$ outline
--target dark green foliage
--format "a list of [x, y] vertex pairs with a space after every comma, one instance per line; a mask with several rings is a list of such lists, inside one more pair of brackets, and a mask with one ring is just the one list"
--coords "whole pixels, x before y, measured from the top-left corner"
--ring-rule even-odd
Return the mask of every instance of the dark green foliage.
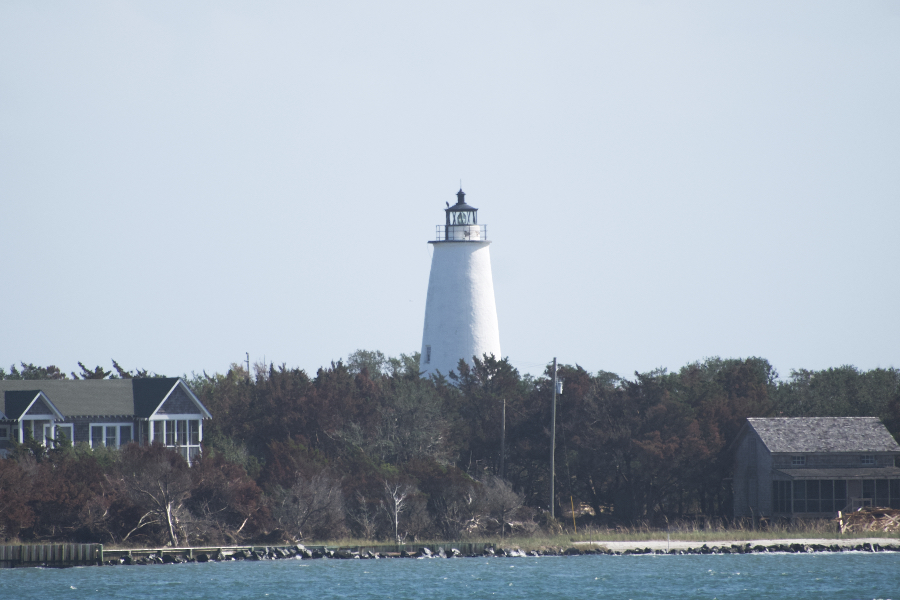
[[[350, 533], [366, 539], [460, 538], [469, 535], [504, 535], [511, 530], [526, 531], [550, 520], [537, 511], [549, 509], [551, 376], [523, 377], [505, 360], [488, 355], [460, 365], [451, 378], [420, 378], [417, 354], [396, 358], [361, 350], [310, 375], [301, 369], [258, 365], [253, 375], [237, 364], [224, 374], [194, 376], [188, 383], [214, 415], [204, 426], [204, 456], [190, 469], [162, 448], [134, 448], [121, 452], [73, 447], [62, 439], [49, 451], [30, 439], [13, 446], [13, 460], [0, 461], [0, 526], [5, 537], [90, 539], [147, 543], [180, 540], [214, 543], [250, 540], [279, 526], [279, 534], [307, 539]], [[816, 372], [799, 370], [782, 382], [767, 360], [710, 358], [671, 372], [662, 369], [625, 378], [605, 371], [591, 374], [577, 364], [558, 367], [565, 384], [557, 405], [555, 510], [558, 517], [573, 504], [591, 506], [596, 525], [702, 516], [731, 516], [730, 447], [748, 417], [789, 416], [879, 416], [896, 436], [900, 431], [900, 370], [880, 369], [864, 372], [848, 366]], [[128, 489], [154, 472], [173, 474], [179, 486], [169, 523]], [[65, 377], [55, 368], [24, 365], [3, 377]], [[500, 473], [500, 437], [506, 400], [505, 473]], [[119, 378], [150, 376], [146, 371], [128, 372], [112, 361]], [[107, 371], [82, 367], [83, 376], [109, 376]]]
[[0, 379], [13, 380], [50, 380], [67, 379], [66, 375], [58, 367], [51, 365], [44, 367], [40, 367], [30, 363], [21, 362], [22, 371], [18, 370], [15, 365], [11, 365], [9, 373], [5, 373], [4, 369], [0, 369]]
[[91, 379], [106, 379], [113, 371], [107, 371], [98, 365], [94, 370], [88, 369], [82, 362], [78, 362], [78, 366], [81, 368], [81, 372], [80, 376], [73, 372], [71, 377], [74, 379], [82, 379], [86, 380]]

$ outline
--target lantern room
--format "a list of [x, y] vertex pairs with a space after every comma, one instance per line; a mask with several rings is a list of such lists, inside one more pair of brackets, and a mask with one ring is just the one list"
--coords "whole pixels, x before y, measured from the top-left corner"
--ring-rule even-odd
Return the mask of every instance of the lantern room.
[[457, 203], [445, 209], [446, 218], [445, 227], [438, 226], [438, 241], [480, 241], [486, 239], [486, 227], [477, 225], [477, 209], [465, 203], [465, 194], [461, 188], [457, 194]]

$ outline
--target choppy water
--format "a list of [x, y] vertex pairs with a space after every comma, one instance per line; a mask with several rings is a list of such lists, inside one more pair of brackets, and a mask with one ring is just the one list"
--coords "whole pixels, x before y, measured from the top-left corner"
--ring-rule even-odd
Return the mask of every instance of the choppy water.
[[35, 599], [127, 598], [168, 599], [319, 598], [502, 598], [823, 598], [846, 599], [900, 598], [900, 553], [824, 553], [803, 555], [782, 554], [675, 556], [648, 555], [515, 558], [336, 560], [288, 560], [145, 566], [87, 567], [66, 569], [5, 569], [0, 572], [0, 598]]

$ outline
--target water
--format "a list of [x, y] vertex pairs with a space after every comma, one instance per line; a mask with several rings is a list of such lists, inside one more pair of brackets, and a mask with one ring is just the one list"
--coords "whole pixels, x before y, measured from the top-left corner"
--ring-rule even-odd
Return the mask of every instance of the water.
[[287, 560], [143, 566], [87, 567], [64, 569], [5, 569], [0, 572], [0, 598], [18, 599], [170, 599], [317, 598], [394, 598], [568, 598], [774, 598], [847, 599], [900, 598], [900, 553], [799, 554], [669, 556], [585, 556], [577, 557], [356, 560]]

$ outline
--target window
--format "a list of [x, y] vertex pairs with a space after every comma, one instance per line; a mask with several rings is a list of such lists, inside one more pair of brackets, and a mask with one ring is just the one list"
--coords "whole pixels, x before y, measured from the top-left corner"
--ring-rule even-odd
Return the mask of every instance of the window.
[[833, 513], [844, 509], [848, 503], [847, 494], [847, 482], [843, 480], [807, 480], [803, 481], [773, 481], [773, 507], [775, 513]]
[[890, 480], [884, 479], [882, 480], [863, 480], [862, 485], [862, 498], [871, 501], [867, 505], [881, 507], [900, 508], [900, 480], [894, 479]]
[[66, 443], [70, 445], [74, 445], [74, 428], [73, 424], [58, 424], [55, 428], [55, 439], [58, 441], [62, 441], [63, 436], [65, 436]]
[[820, 512], [835, 512], [843, 508], [843, 504], [839, 507], [835, 507], [834, 494], [834, 481], [830, 480], [823, 480], [818, 482], [820, 486]]
[[861, 459], [861, 464], [868, 465], [875, 465], [875, 456], [873, 455], [863, 455], [859, 458]]
[[847, 480], [834, 480], [834, 511], [843, 510], [848, 503]]
[[153, 428], [153, 441], [164, 444], [165, 446], [178, 448], [181, 454], [190, 462], [199, 455], [201, 435], [200, 421], [196, 419], [175, 419], [171, 420], [165, 420], [151, 421]]
[[793, 512], [807, 512], [806, 507], [806, 488], [805, 481], [793, 481]]
[[889, 494], [889, 480], [875, 480], [875, 506], [882, 507], [889, 507], [890, 503]]
[[805, 466], [806, 464], [806, 457], [804, 456], [792, 456], [791, 461], [791, 465], [794, 466]]
[[426, 345], [426, 349], [425, 364], [430, 364], [431, 354], [431, 347], [430, 345]]
[[0, 440], [8, 440], [9, 438], [9, 431], [8, 427], [4, 426], [0, 426]]
[[125, 445], [133, 440], [131, 424], [90, 424], [90, 446], [93, 448], [104, 447], [102, 446], [117, 448]]
[[773, 504], [774, 512], [779, 513], [787, 513], [791, 512], [791, 481], [773, 481]]

